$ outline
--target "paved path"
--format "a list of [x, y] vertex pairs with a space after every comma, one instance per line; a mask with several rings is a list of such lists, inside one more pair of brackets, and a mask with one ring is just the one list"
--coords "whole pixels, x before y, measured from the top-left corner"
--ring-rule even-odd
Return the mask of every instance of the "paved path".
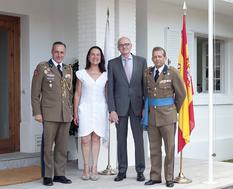
[[[1, 189], [43, 189], [47, 188], [56, 189], [148, 189], [163, 189], [167, 188], [163, 179], [163, 183], [151, 186], [144, 186], [144, 182], [136, 182], [136, 174], [134, 168], [130, 167], [127, 174], [127, 178], [120, 182], [114, 182], [113, 180], [115, 176], [100, 176], [100, 179], [97, 181], [84, 181], [80, 179], [82, 171], [78, 170], [76, 165], [73, 163], [68, 163], [67, 174], [68, 178], [72, 179], [73, 183], [69, 185], [66, 185], [58, 183], [51, 187], [47, 187], [42, 185], [40, 180], [28, 183], [6, 186], [2, 186]], [[186, 177], [192, 179], [192, 183], [188, 184], [175, 184], [174, 189], [223, 189], [225, 186], [225, 189], [230, 189], [233, 184], [233, 163], [229, 163], [217, 162], [214, 163], [214, 183], [210, 184], [207, 183], [208, 179], [208, 162], [203, 160], [183, 159], [183, 171]], [[150, 166], [148, 160], [147, 167], [145, 173], [146, 178], [149, 179], [149, 170]], [[178, 160], [177, 158], [175, 168], [175, 176], [179, 175], [177, 172], [179, 169]]]

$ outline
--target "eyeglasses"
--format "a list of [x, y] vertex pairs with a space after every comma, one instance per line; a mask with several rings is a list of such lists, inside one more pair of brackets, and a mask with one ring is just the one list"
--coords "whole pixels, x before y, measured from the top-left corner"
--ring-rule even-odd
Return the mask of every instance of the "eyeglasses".
[[121, 48], [124, 47], [128, 47], [132, 44], [130, 43], [126, 43], [122, 44], [119, 44], [120, 49]]

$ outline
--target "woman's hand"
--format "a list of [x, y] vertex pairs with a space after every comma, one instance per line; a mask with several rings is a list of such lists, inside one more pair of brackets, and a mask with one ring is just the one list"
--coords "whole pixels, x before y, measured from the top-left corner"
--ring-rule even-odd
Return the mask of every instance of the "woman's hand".
[[79, 119], [77, 113], [76, 115], [75, 113], [74, 117], [73, 121], [74, 119], [74, 124], [77, 125], [78, 125]]

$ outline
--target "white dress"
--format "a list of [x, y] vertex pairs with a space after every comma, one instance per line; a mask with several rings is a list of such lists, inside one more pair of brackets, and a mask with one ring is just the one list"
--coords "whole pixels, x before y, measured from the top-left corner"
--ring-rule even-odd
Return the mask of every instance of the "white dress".
[[89, 75], [85, 69], [83, 69], [76, 72], [77, 77], [82, 83], [81, 95], [80, 102], [78, 107], [79, 125], [78, 137], [86, 136], [93, 132], [94, 132], [105, 140], [109, 139], [108, 138], [108, 112], [106, 99], [105, 94], [105, 87], [107, 80], [107, 73], [103, 72], [96, 81]]

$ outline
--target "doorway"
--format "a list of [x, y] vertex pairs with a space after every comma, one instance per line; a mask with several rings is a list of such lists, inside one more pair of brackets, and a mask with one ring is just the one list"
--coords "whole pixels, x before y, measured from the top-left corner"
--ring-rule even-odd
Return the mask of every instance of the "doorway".
[[0, 154], [5, 153], [15, 152], [20, 150], [20, 142], [19, 138], [20, 124], [20, 41], [20, 18], [11, 16], [0, 15], [0, 77]]

